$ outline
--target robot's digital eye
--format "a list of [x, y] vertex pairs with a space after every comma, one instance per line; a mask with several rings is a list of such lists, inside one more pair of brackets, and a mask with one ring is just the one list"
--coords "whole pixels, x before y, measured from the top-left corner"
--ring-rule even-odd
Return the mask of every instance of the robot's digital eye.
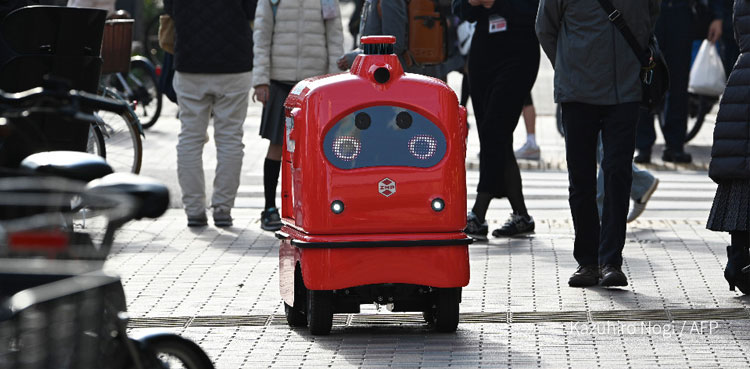
[[334, 139], [332, 146], [333, 151], [336, 157], [341, 160], [348, 161], [352, 161], [357, 158], [361, 150], [361, 143], [359, 139], [355, 137], [351, 136], [339, 136]]
[[371, 122], [371, 118], [370, 117], [367, 113], [361, 112], [355, 116], [355, 126], [359, 129], [361, 130], [365, 130], [370, 127]]
[[396, 117], [396, 123], [399, 128], [404, 129], [408, 129], [412, 124], [413, 119], [411, 115], [407, 112], [403, 112], [398, 113]]
[[437, 142], [436, 138], [430, 135], [421, 134], [413, 137], [408, 141], [408, 147], [410, 152], [414, 157], [418, 159], [425, 160], [430, 159], [436, 153], [437, 149]]

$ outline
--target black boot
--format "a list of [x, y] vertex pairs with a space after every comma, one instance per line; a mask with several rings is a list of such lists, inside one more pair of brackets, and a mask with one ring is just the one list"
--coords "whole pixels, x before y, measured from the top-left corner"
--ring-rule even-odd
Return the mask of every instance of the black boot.
[[736, 286], [744, 294], [750, 294], [750, 254], [744, 245], [734, 245], [727, 246], [727, 253], [728, 261], [724, 273], [725, 279], [728, 281], [731, 291], [734, 291]]

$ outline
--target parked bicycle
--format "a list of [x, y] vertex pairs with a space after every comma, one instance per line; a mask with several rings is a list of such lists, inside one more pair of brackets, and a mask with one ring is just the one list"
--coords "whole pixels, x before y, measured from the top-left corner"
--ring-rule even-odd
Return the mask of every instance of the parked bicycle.
[[[25, 158], [17, 168], [5, 168], [0, 174], [0, 368], [136, 368], [147, 369], [184, 367], [198, 369], [213, 368], [211, 361], [198, 345], [177, 335], [162, 333], [134, 339], [127, 335], [126, 301], [120, 278], [102, 271], [101, 267], [113, 244], [116, 230], [132, 219], [159, 217], [168, 207], [169, 195], [165, 186], [155, 181], [127, 173], [115, 173], [101, 157], [81, 152], [40, 152]], [[86, 122], [98, 119], [86, 109], [123, 110], [127, 104], [85, 93], [36, 90], [11, 95], [0, 93], [0, 117], [9, 118], [8, 124], [13, 125], [16, 117], [26, 114], [58, 114]], [[79, 213], [85, 209], [89, 222], [101, 219], [102, 227], [81, 227]], [[94, 230], [103, 230], [103, 237], [91, 237]], [[0, 148], [5, 148], [6, 140], [0, 139]]]

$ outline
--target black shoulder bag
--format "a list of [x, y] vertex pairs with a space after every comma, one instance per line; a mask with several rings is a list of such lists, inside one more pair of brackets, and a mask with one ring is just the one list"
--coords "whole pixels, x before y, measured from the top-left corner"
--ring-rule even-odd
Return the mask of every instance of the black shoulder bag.
[[647, 49], [643, 51], [627, 25], [621, 13], [614, 7], [610, 0], [598, 0], [601, 6], [608, 16], [608, 19], [616, 26], [630, 46], [641, 64], [641, 71], [640, 78], [642, 83], [643, 91], [642, 103], [653, 113], [659, 112], [662, 108], [665, 95], [669, 87], [669, 72], [664, 58], [659, 47], [655, 36], [651, 35]]

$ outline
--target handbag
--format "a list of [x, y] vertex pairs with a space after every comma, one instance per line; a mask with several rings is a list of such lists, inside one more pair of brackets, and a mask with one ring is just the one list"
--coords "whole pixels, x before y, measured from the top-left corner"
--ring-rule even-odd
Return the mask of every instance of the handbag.
[[661, 111], [663, 103], [666, 93], [669, 88], [669, 71], [663, 55], [658, 45], [656, 37], [652, 34], [646, 49], [642, 50], [621, 14], [612, 4], [610, 0], [598, 0], [601, 6], [608, 16], [608, 19], [613, 23], [623, 36], [641, 63], [641, 69], [640, 78], [643, 90], [642, 103], [645, 106], [653, 113]]
[[158, 39], [159, 45], [163, 50], [171, 54], [174, 54], [175, 38], [175, 34], [174, 21], [168, 14], [164, 14], [159, 16], [159, 20]]

